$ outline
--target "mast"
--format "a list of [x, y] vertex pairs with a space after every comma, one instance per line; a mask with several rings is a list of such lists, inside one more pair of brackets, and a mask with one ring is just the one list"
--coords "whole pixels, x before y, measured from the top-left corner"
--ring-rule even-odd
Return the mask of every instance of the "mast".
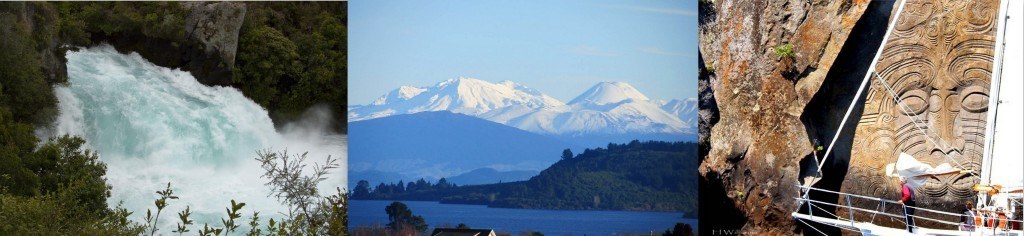
[[995, 134], [996, 118], [998, 113], [1000, 88], [1004, 53], [1006, 29], [1008, 7], [1010, 1], [1006, 0], [1002, 0], [1000, 4], [1000, 8], [998, 16], [998, 20], [996, 40], [991, 81], [990, 93], [985, 131], [985, 139], [983, 157], [982, 161], [981, 184], [986, 185], [992, 183], [992, 158]]

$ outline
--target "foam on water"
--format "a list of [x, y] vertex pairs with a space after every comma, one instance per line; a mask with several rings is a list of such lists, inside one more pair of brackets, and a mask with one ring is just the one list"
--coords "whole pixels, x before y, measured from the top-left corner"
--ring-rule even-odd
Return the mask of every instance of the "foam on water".
[[320, 190], [326, 194], [335, 193], [335, 187], [344, 187], [347, 165], [346, 137], [329, 133], [326, 120], [331, 119], [325, 108], [311, 109], [301, 121], [285, 125], [280, 132], [275, 129], [265, 109], [245, 97], [236, 88], [202, 85], [188, 72], [156, 66], [134, 53], [127, 55], [119, 53], [108, 44], [67, 53], [67, 65], [70, 85], [54, 87], [61, 113], [56, 123], [40, 133], [44, 136], [66, 134], [79, 135], [87, 140], [87, 148], [95, 150], [108, 166], [106, 181], [113, 187], [109, 202], [113, 207], [121, 201], [129, 211], [137, 212], [131, 218], [140, 221], [147, 209], [152, 209], [157, 190], [162, 190], [169, 181], [179, 199], [171, 201], [161, 217], [162, 232], [168, 232], [177, 220], [175, 213], [190, 205], [198, 224], [221, 225], [219, 218], [225, 217], [224, 209], [232, 199], [247, 203], [243, 215], [246, 220], [253, 211], [259, 211], [264, 220], [270, 217], [280, 218], [287, 209], [268, 195], [270, 190], [260, 176], [263, 172], [255, 158], [257, 150], [269, 149], [275, 151], [287, 149], [291, 153], [308, 152], [307, 163], [321, 163], [329, 155], [340, 160], [341, 168], [335, 169]]

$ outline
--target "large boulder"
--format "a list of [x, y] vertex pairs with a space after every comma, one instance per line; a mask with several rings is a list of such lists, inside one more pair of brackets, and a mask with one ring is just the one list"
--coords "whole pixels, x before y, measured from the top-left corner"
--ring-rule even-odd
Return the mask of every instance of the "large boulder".
[[234, 68], [235, 55], [237, 51], [239, 32], [244, 21], [246, 12], [245, 3], [237, 2], [188, 2], [181, 5], [188, 13], [185, 18], [185, 29], [186, 37], [193, 47], [185, 52], [184, 58], [185, 63], [185, 69], [204, 77], [208, 84], [228, 85], [231, 81], [230, 71]]
[[702, 202], [710, 195], [728, 205], [721, 209], [733, 209], [734, 213], [725, 213], [727, 219], [737, 215], [742, 221], [739, 225], [721, 224], [717, 220], [723, 213], [702, 210], [700, 231], [710, 234], [711, 230], [741, 230], [746, 233], [792, 234], [798, 229], [789, 214], [798, 209], [798, 202], [793, 198], [800, 195], [796, 187], [801, 172], [800, 161], [811, 154], [813, 149], [804, 125], [800, 119], [805, 107], [817, 92], [854, 26], [868, 5], [868, 1], [782, 1], [718, 0], [702, 2], [700, 8], [700, 49], [706, 72], [701, 75], [701, 95], [710, 89], [713, 96], [700, 96], [702, 119], [711, 128], [700, 130], [702, 146], [709, 147], [700, 165]]

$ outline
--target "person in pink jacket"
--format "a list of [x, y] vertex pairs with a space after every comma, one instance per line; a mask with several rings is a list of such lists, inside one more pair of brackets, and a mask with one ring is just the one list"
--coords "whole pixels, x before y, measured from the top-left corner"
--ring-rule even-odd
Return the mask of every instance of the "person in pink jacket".
[[906, 178], [902, 177], [899, 178], [901, 185], [901, 194], [902, 196], [898, 203], [904, 204], [906, 212], [905, 217], [907, 228], [908, 231], [912, 233], [914, 225], [914, 215], [916, 204], [915, 198], [916, 198], [914, 190], [907, 184]]

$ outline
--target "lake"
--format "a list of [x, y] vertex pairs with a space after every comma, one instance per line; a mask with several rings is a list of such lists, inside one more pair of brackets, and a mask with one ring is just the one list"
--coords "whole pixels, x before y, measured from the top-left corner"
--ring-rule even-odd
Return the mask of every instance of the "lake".
[[[604, 235], [654, 233], [659, 235], [679, 222], [688, 223], [696, 230], [697, 219], [682, 218], [683, 213], [679, 212], [598, 211], [580, 210], [548, 210], [526, 209], [491, 208], [481, 205], [444, 204], [427, 201], [401, 201], [409, 206], [414, 215], [421, 215], [431, 227], [447, 224], [454, 226], [463, 223], [473, 228], [487, 228], [502, 232], [509, 232], [515, 235], [523, 231], [534, 231], [549, 235]], [[349, 223], [350, 227], [388, 224], [388, 218], [384, 208], [394, 201], [365, 200], [351, 200], [349, 204]]]

